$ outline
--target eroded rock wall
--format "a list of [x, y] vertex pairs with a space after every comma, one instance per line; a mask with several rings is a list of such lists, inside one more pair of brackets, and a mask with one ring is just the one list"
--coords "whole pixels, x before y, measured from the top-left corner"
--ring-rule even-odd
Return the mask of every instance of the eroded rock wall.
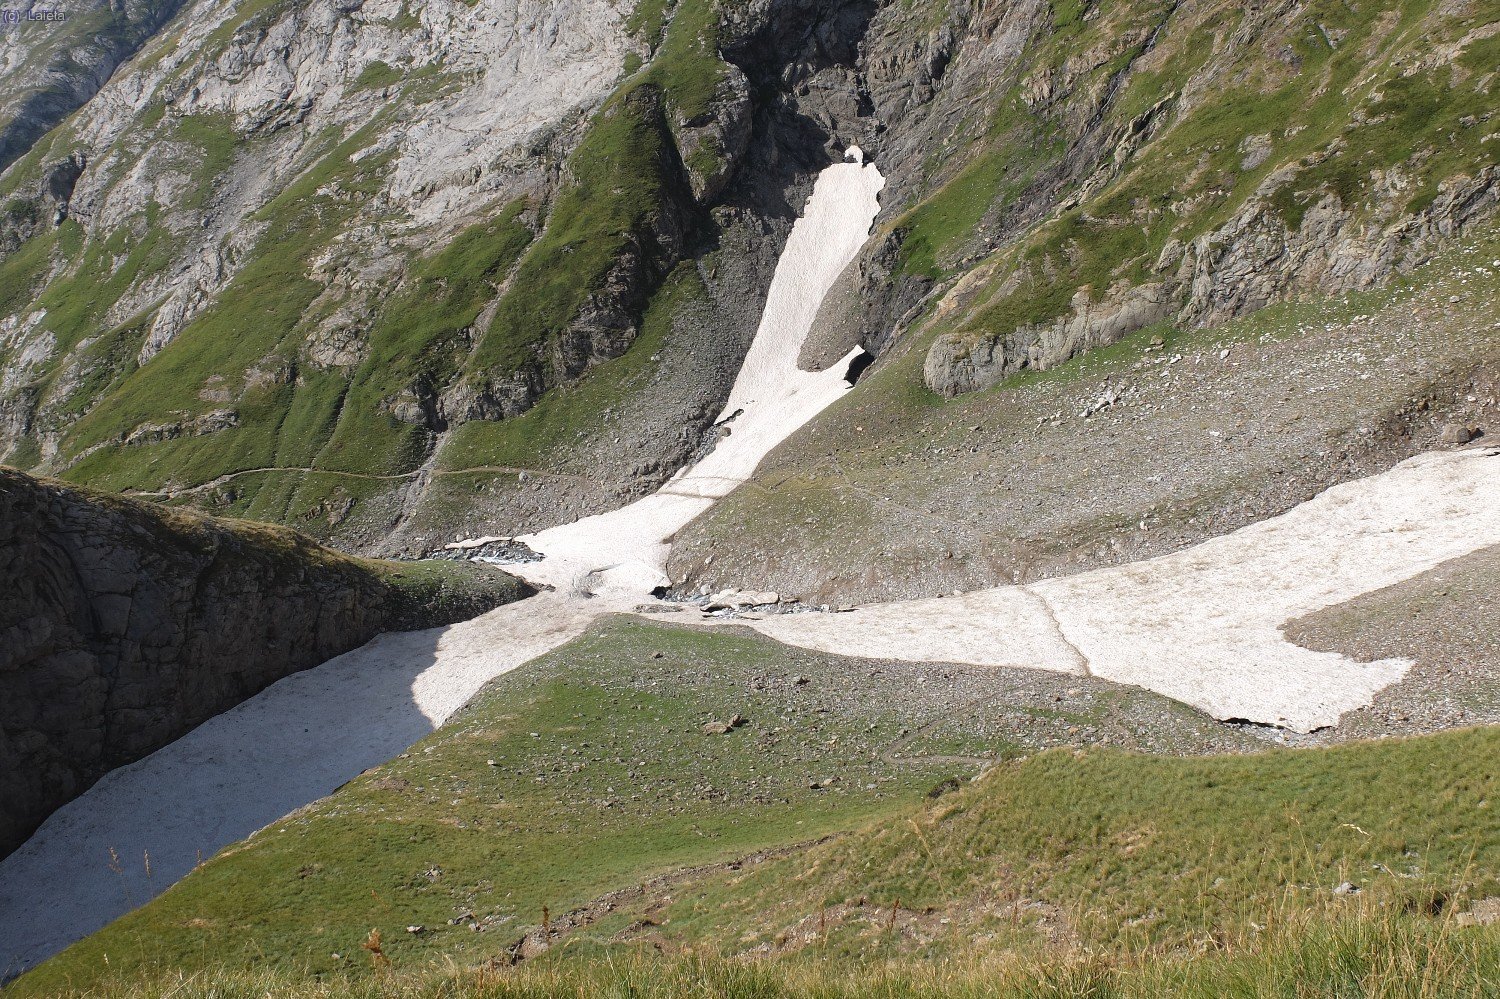
[[963, 335], [939, 337], [925, 358], [924, 377], [928, 387], [948, 397], [987, 388], [1024, 369], [1046, 370], [1090, 349], [1107, 346], [1136, 331], [1167, 321], [1186, 327], [1214, 327], [1277, 302], [1303, 295], [1333, 295], [1378, 287], [1428, 261], [1443, 244], [1492, 216], [1500, 199], [1500, 170], [1490, 166], [1446, 183], [1431, 206], [1407, 215], [1397, 209], [1401, 187], [1378, 194], [1374, 219], [1330, 193], [1309, 208], [1298, 226], [1289, 226], [1269, 201], [1297, 172], [1292, 168], [1273, 178], [1228, 223], [1187, 243], [1169, 242], [1157, 260], [1155, 279], [1137, 284], [1122, 280], [1097, 298], [1089, 288], [1078, 291], [1067, 314], [1044, 324], [1027, 324], [1000, 338], [975, 340]]
[[16, 847], [51, 813], [110, 769], [138, 759], [281, 678], [363, 644], [380, 632], [434, 626], [466, 618], [528, 593], [526, 586], [500, 572], [477, 579], [442, 568], [432, 577], [341, 556], [289, 530], [216, 520], [87, 492], [4, 468], [0, 473], [0, 714], [0, 857]]
[[[95, 95], [122, 62], [131, 56], [184, 5], [184, 0], [77, 0], [66, 5], [29, 3], [7, 5], [16, 16], [0, 25], [0, 132], [0, 170], [25, 153], [35, 141]], [[42, 15], [55, 12], [66, 16], [59, 20], [48, 20]]]

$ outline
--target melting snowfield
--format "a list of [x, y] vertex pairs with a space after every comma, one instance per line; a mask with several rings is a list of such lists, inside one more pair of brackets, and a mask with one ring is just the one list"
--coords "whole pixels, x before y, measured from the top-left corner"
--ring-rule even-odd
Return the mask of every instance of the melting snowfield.
[[663, 581], [669, 537], [747, 477], [768, 451], [848, 389], [842, 365], [821, 374], [799, 371], [796, 360], [822, 298], [868, 237], [884, 178], [854, 147], [847, 162], [823, 170], [777, 264], [761, 325], [724, 413], [731, 433], [713, 455], [671, 480], [658, 493], [624, 509], [527, 538], [548, 559], [515, 570], [556, 590], [447, 628], [385, 636], [309, 671], [291, 676], [144, 759], [115, 771], [50, 817], [31, 839], [0, 866], [0, 982], [156, 896], [210, 855], [398, 754], [441, 724], [488, 681], [577, 637], [601, 614], [631, 610]]
[[1336, 486], [1287, 513], [1172, 555], [1080, 575], [950, 597], [868, 606], [847, 614], [778, 616], [748, 623], [782, 643], [860, 657], [1029, 667], [1084, 674], [1151, 689], [1223, 719], [1242, 719], [1305, 732], [1337, 723], [1340, 714], [1369, 703], [1378, 691], [1402, 678], [1411, 664], [1405, 659], [1360, 663], [1337, 654], [1310, 651], [1287, 641], [1280, 628], [1290, 620], [1398, 582], [1500, 539], [1500, 450], [1485, 449], [1420, 455], [1381, 475]]
[[[115, 771], [51, 817], [27, 844], [0, 865], [0, 979], [35, 963], [158, 894], [211, 854], [404, 750], [444, 721], [490, 680], [577, 637], [601, 614], [631, 611], [662, 583], [672, 535], [747, 478], [769, 451], [849, 389], [843, 363], [819, 374], [800, 371], [795, 363], [822, 298], [868, 236], [884, 179], [854, 148], [850, 160], [823, 171], [778, 263], [759, 329], [720, 421], [730, 432], [704, 460], [678, 474], [657, 493], [617, 511], [524, 538], [544, 559], [511, 570], [553, 590], [452, 627], [386, 637], [277, 684], [140, 762]], [[1440, 562], [1500, 542], [1500, 449], [1476, 449], [1419, 456], [1382, 475], [1335, 487], [1284, 515], [1166, 557], [1072, 577], [954, 597], [868, 606], [846, 614], [805, 614], [737, 621], [789, 645], [873, 658], [1017, 666], [1087, 674], [1158, 691], [1214, 714], [1306, 730], [1330, 724], [1403, 675], [1410, 664], [1397, 659], [1365, 664], [1289, 644], [1279, 628], [1292, 619], [1419, 574]]]
[[729, 434], [705, 459], [679, 472], [656, 493], [618, 510], [521, 538], [547, 559], [512, 569], [534, 583], [621, 594], [636, 600], [669, 581], [664, 570], [673, 535], [746, 480], [769, 452], [850, 388], [843, 377], [858, 348], [832, 368], [816, 373], [799, 370], [796, 360], [825, 295], [865, 242], [879, 208], [877, 196], [885, 181], [874, 165], [864, 165], [862, 151], [853, 146], [847, 163], [832, 165], [821, 173], [779, 259], [756, 335], [718, 422]]

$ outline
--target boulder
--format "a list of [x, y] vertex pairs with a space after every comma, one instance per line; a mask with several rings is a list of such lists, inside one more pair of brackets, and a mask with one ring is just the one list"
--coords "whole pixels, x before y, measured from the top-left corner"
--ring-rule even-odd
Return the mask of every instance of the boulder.
[[725, 735], [742, 726], [746, 722], [740, 714], [735, 714], [727, 721], [710, 721], [701, 728], [704, 735]]
[[726, 589], [711, 596], [703, 608], [708, 611], [723, 610], [737, 610], [753, 607], [777, 605], [780, 601], [780, 595], [772, 591], [741, 591], [734, 589]]
[[1466, 425], [1455, 422], [1449, 422], [1442, 427], [1439, 436], [1439, 442], [1446, 446], [1459, 446], [1467, 444], [1474, 440], [1477, 435], [1475, 430]]

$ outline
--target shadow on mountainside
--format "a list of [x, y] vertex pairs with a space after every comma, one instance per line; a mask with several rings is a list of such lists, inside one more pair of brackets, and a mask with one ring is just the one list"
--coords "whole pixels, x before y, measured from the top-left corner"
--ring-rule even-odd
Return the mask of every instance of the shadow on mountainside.
[[343, 556], [285, 528], [216, 519], [109, 495], [0, 467], [0, 665], [0, 860], [27, 840], [50, 814], [117, 767], [135, 762], [284, 677], [358, 648], [379, 634], [429, 628], [467, 620], [533, 591], [500, 570], [447, 563], [385, 564]]
[[84, 794], [55, 812], [28, 842], [0, 864], [0, 924], [9, 928], [0, 938], [0, 980], [8, 979], [161, 893], [217, 851], [339, 787], [350, 778], [399, 754], [436, 727], [416, 703], [412, 690], [417, 677], [435, 663], [437, 649], [448, 627], [381, 636], [359, 649], [282, 680], [142, 760], [110, 772]]

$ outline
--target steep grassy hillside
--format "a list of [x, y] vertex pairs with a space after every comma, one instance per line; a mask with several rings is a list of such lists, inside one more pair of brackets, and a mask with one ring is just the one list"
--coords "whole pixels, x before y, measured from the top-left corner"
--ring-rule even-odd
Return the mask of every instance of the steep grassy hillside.
[[[1212, 2], [1055, 4], [1014, 15], [1004, 26], [1033, 32], [1006, 61], [962, 37], [980, 15], [955, 11], [928, 11], [951, 30], [942, 80], [966, 92], [984, 86], [992, 101], [958, 119], [943, 156], [929, 155], [887, 226], [890, 278], [934, 281], [944, 304], [921, 325], [944, 343], [926, 380], [945, 395], [993, 384], [1020, 367], [1043, 367], [1162, 318], [1214, 324], [1299, 290], [1367, 288], [1492, 208], [1496, 21], [1489, 4], [1398, 2], [1359, 6], [1337, 2], [1256, 8]], [[973, 63], [998, 69], [996, 79], [975, 82], [968, 75]], [[889, 31], [914, 16], [908, 8], [882, 14]]]
[[[1437, 737], [1248, 756], [1161, 760], [1110, 751], [1054, 752], [996, 768], [972, 787], [901, 821], [885, 823], [731, 879], [703, 879], [656, 910], [663, 942], [709, 940], [726, 952], [801, 950], [849, 954], [939, 954], [976, 937], [1003, 946], [1029, 937], [1121, 954], [1213, 949], [1249, 939], [1266, 926], [1303, 910], [1336, 911], [1356, 894], [1435, 915], [1495, 894], [1500, 883], [1500, 830], [1491, 813], [1500, 756], [1500, 732], [1470, 730]], [[887, 932], [896, 901], [909, 912], [900, 934]]]
[[[1053, 32], [1034, 50], [1020, 89], [995, 112], [1001, 127], [1018, 116], [1042, 120], [1066, 136], [1073, 95], [1096, 107], [1110, 137], [1100, 161], [1044, 223], [976, 265], [983, 282], [952, 298], [932, 327], [943, 348], [929, 355], [927, 383], [947, 393], [986, 386], [1023, 367], [1043, 367], [1166, 317], [1201, 325], [1242, 314], [1305, 287], [1328, 290], [1368, 287], [1492, 207], [1496, 37], [1500, 27], [1484, 4], [1387, 3], [1370, 9], [1336, 1], [1276, 10], [1207, 3], [1055, 6]], [[892, 225], [911, 230], [902, 244], [905, 267], [939, 276], [969, 270], [958, 254], [984, 248], [985, 221], [955, 212], [973, 164]], [[982, 144], [977, 160], [1025, 147], [1003, 132]], [[1007, 192], [988, 189], [986, 215], [1004, 214]], [[1053, 328], [1059, 316], [1076, 321]]]
[[[145, 95], [121, 105], [88, 106], [6, 173], [3, 182], [17, 225], [3, 270], [21, 332], [7, 359], [7, 411], [12, 458], [110, 488], [196, 486], [255, 469], [298, 469], [296, 478], [242, 477], [206, 506], [327, 531], [372, 493], [398, 491], [432, 448], [435, 391], [451, 381], [469, 352], [474, 323], [521, 256], [547, 210], [550, 187], [539, 180], [571, 146], [568, 98], [518, 130], [501, 101], [492, 140], [537, 143], [534, 160], [457, 196], [454, 182], [400, 147], [400, 125], [424, 109], [441, 132], [473, 115], [466, 89], [502, 77], [507, 67], [480, 63], [465, 38], [506, 13], [506, 3], [436, 5], [423, 16], [266, 4], [208, 5], [157, 38], [113, 86]], [[623, 41], [609, 38], [582, 56], [522, 31], [507, 40], [508, 48], [558, 63], [550, 85], [575, 72], [574, 100], [585, 102], [618, 73]], [[251, 71], [294, 81], [305, 95], [299, 133], [288, 132], [272, 88], [253, 84]], [[610, 31], [610, 21], [580, 7], [576, 45]], [[424, 201], [435, 194], [460, 207], [434, 226]], [[53, 202], [84, 221], [64, 231], [47, 224]], [[130, 168], [142, 156], [162, 178], [144, 186]], [[57, 157], [88, 164], [58, 180]], [[299, 495], [300, 479], [314, 468], [306, 495]], [[357, 35], [364, 61], [347, 50]]]
[[[213, 6], [162, 34], [111, 86], [132, 98], [90, 105], [49, 135], [0, 179], [8, 215], [0, 259], [8, 335], [0, 359], [0, 441], [11, 462], [107, 488], [133, 490], [227, 514], [288, 523], [359, 546], [397, 535], [387, 548], [429, 549], [476, 507], [499, 507], [511, 522], [548, 524], [575, 500], [599, 510], [673, 472], [699, 445], [744, 351], [774, 246], [746, 246], [753, 237], [778, 243], [796, 210], [779, 196], [826, 156], [820, 148], [779, 152], [773, 128], [762, 127], [759, 157], [776, 160], [739, 188], [729, 187], [747, 154], [755, 106], [747, 75], [722, 59], [721, 4], [707, 0], [637, 11], [581, 0], [549, 16], [587, 25], [558, 34], [536, 24], [506, 35], [507, 58], [479, 44], [489, 20], [515, 22], [512, 0], [452, 1], [394, 20], [328, 5]], [[285, 129], [288, 110], [252, 84], [252, 69], [306, 92], [298, 131]], [[582, 496], [548, 495], [541, 506], [515, 478], [521, 472], [561, 472]], [[633, 444], [580, 477], [566, 466], [619, 434], [622, 421]], [[439, 141], [409, 142], [407, 124], [416, 117]], [[764, 32], [765, 14], [733, 33], [741, 43]], [[513, 426], [545, 396], [550, 413]], [[145, 158], [162, 179], [148, 183], [133, 165]], [[539, 107], [493, 96], [492, 90], [524, 94]]]
[[[952, 764], [865, 759], [859, 714], [824, 715], [819, 733], [801, 733], [796, 711], [769, 740], [762, 721], [717, 737], [696, 733], [701, 719], [721, 716], [722, 687], [695, 678], [743, 662], [780, 704], [824, 688], [830, 677], [815, 671], [804, 689], [779, 673], [807, 665], [762, 643], [693, 639], [690, 632], [616, 625], [530, 671], [515, 691], [486, 694], [457, 725], [335, 795], [225, 852], [155, 902], [15, 982], [16, 995], [160, 995], [168, 992], [393, 995], [562, 995], [624, 989], [628, 995], [1318, 995], [1480, 996], [1500, 969], [1497, 927], [1474, 925], [1500, 890], [1500, 843], [1491, 817], [1500, 735], [1486, 729], [1328, 749], [1174, 759], [1104, 749], [1054, 750], [1001, 762], [975, 781], [919, 791]], [[598, 680], [605, 642], [626, 661], [652, 647], [663, 655]], [[635, 724], [605, 733], [592, 721], [604, 707]], [[843, 778], [817, 791], [804, 786], [811, 751], [818, 774]], [[766, 717], [770, 705], [736, 696], [752, 719]], [[635, 770], [632, 794], [617, 784]]]
[[1049, 954], [1038, 958], [981, 961], [965, 960], [922, 965], [891, 963], [852, 968], [834, 964], [746, 963], [684, 957], [618, 958], [608, 963], [528, 966], [512, 971], [389, 972], [377, 978], [337, 976], [314, 979], [274, 972], [208, 972], [112, 983], [97, 990], [64, 992], [59, 995], [142, 999], [186, 994], [253, 999], [269, 994], [304, 999], [414, 997], [461, 995], [478, 999], [572, 999], [577, 996], [622, 995], [643, 999], [701, 996], [716, 999], [948, 999], [1164, 999], [1277, 999], [1281, 997], [1350, 995], [1408, 999], [1493, 996], [1493, 973], [1500, 956], [1493, 932], [1455, 931], [1451, 925], [1408, 914], [1356, 912], [1324, 921], [1296, 920], [1269, 932], [1245, 949], [1196, 957], [1155, 955], [1120, 965], [1090, 954]]
[[[1028, 671], [866, 662], [799, 652], [756, 638], [621, 619], [596, 625], [585, 637], [496, 681], [447, 726], [389, 763], [215, 858], [157, 899], [32, 971], [15, 985], [22, 994], [44, 994], [62, 985], [214, 963], [333, 973], [366, 968], [359, 945], [377, 927], [390, 958], [404, 966], [451, 959], [468, 963], [539, 948], [529, 939], [544, 920], [579, 923], [574, 911], [614, 891], [622, 907], [641, 880], [698, 864], [718, 869], [739, 857], [796, 847], [884, 815], [902, 814], [927, 794], [944, 794], [990, 763], [1053, 746], [1108, 742], [1163, 754], [1253, 749], [1259, 742], [1158, 696], [1093, 680]], [[741, 718], [724, 734], [703, 726]]]

